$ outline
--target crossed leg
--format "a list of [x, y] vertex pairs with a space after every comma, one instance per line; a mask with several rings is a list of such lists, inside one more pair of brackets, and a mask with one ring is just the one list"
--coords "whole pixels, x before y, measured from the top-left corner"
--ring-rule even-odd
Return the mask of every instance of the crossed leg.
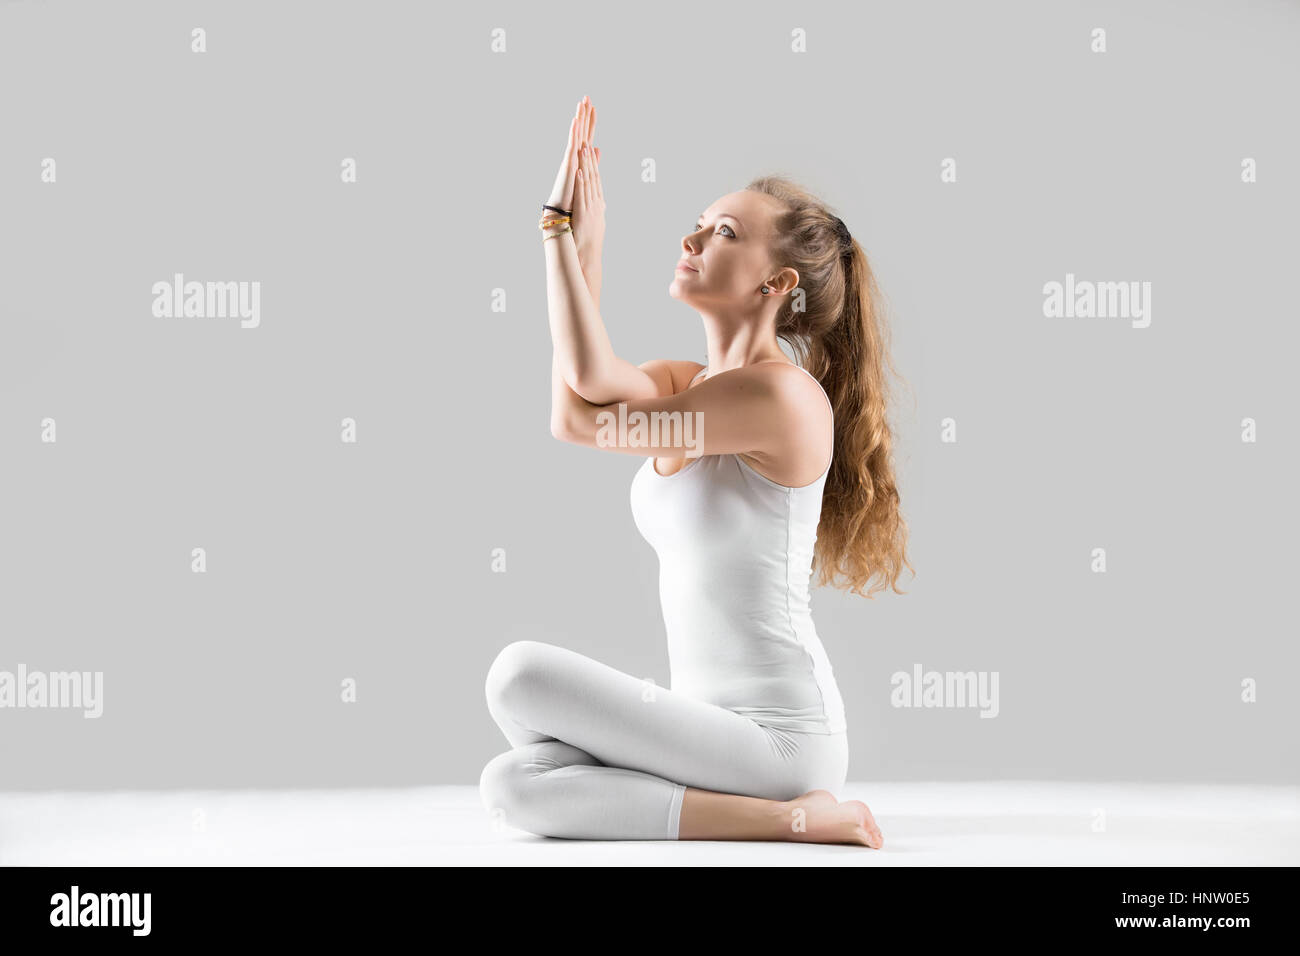
[[480, 790], [484, 805], [511, 826], [542, 835], [578, 839], [635, 840], [674, 840], [680, 837], [682, 809], [687, 790], [716, 792], [708, 796], [752, 802], [791, 801], [812, 791], [841, 789], [847, 768], [847, 747], [843, 735], [792, 733], [764, 726], [734, 712], [648, 683], [570, 650], [541, 642], [520, 640], [504, 648], [492, 665], [485, 685], [489, 710], [513, 748], [490, 761], [481, 775]]

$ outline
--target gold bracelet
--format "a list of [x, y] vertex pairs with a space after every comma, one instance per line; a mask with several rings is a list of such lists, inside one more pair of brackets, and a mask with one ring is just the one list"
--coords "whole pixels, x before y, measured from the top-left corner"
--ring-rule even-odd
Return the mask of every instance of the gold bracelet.
[[564, 229], [558, 232], [544, 236], [543, 242], [544, 241], [569, 233], [573, 231], [567, 224]]
[[555, 217], [557, 218], [544, 219], [539, 222], [539, 228], [544, 229], [553, 226], [559, 225], [564, 223], [571, 222], [571, 217]]

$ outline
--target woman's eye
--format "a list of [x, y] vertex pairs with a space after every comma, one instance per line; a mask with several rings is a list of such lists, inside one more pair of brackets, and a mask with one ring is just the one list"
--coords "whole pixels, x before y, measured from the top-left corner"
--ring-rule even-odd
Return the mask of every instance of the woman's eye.
[[[725, 228], [731, 233], [730, 237], [735, 238], [734, 232], [729, 225], [725, 224], [721, 224], [718, 228]], [[695, 231], [699, 231], [700, 228], [702, 228], [702, 224], [697, 223], [695, 227]]]

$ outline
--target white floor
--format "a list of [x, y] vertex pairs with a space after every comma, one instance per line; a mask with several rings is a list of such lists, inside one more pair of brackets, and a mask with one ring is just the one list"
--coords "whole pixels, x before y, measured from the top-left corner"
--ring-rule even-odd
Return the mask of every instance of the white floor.
[[74, 793], [0, 793], [0, 865], [704, 865], [1300, 865], [1300, 787], [1004, 782], [973, 783], [881, 783], [850, 785], [841, 799], [862, 799], [871, 807], [885, 835], [885, 849], [769, 843], [633, 842], [598, 843], [546, 839], [512, 830], [496, 830], [472, 786], [336, 791], [181, 791]]

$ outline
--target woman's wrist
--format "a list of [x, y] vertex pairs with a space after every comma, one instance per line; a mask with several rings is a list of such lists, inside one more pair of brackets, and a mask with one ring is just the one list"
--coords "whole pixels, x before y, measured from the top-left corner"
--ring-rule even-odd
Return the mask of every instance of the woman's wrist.
[[544, 210], [538, 226], [543, 235], [542, 242], [568, 233], [572, 236], [571, 218], [570, 214], [558, 208], [547, 206]]

